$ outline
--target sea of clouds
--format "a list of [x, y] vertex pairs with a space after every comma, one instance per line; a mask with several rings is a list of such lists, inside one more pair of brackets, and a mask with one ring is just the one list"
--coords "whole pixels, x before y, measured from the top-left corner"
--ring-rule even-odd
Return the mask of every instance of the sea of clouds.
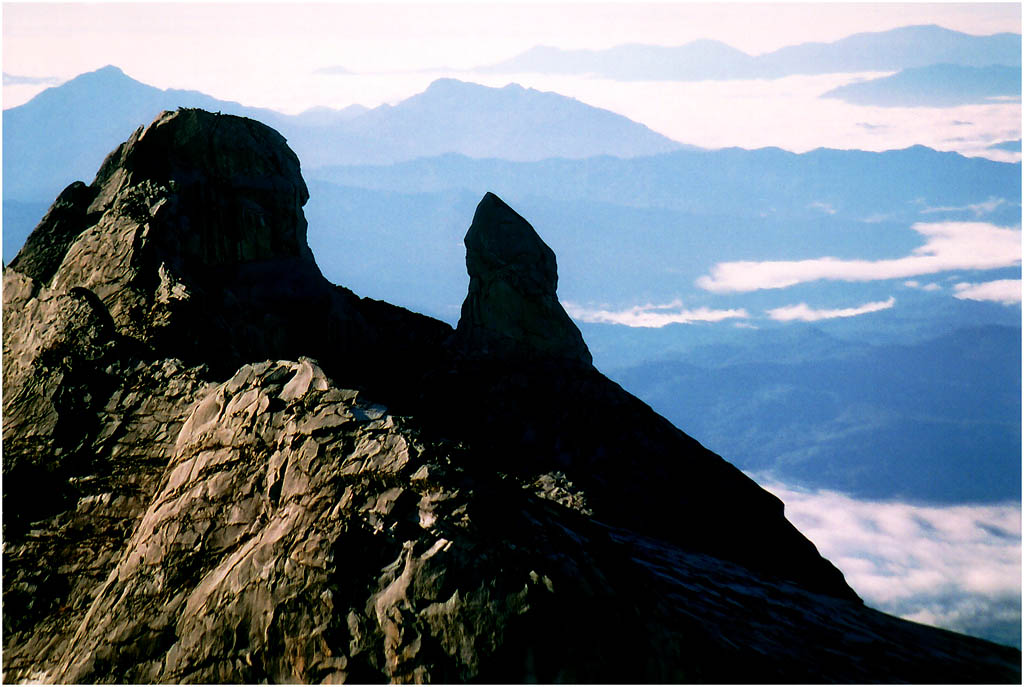
[[818, 547], [819, 551], [842, 570], [848, 582], [871, 607], [911, 620], [1021, 647], [1021, 508], [1020, 503], [964, 505], [928, 505], [891, 501], [859, 500], [835, 491], [801, 489], [774, 481], [771, 477], [753, 475], [767, 489], [784, 501], [787, 518]]
[[890, 74], [875, 72], [788, 77], [777, 79], [681, 82], [667, 81], [622, 82], [608, 79], [547, 75], [472, 75], [460, 77], [496, 87], [512, 81], [544, 90], [551, 90], [624, 115], [678, 141], [709, 148], [737, 146], [750, 149], [777, 146], [797, 153], [821, 147], [875, 151], [898, 149], [919, 145], [1007, 162], [1021, 161], [1021, 152], [993, 149], [990, 145], [1021, 139], [1021, 106], [1019, 100], [952, 107], [886, 107], [853, 105], [821, 95], [839, 86]]
[[[675, 140], [707, 148], [738, 147], [751, 149], [774, 146], [802, 153], [820, 147], [878, 151], [904, 148], [920, 144], [936, 149], [1009, 162], [1021, 161], [1021, 152], [991, 147], [1021, 138], [1021, 105], [1019, 99], [953, 107], [883, 107], [854, 105], [821, 96], [836, 87], [889, 74], [885, 72], [796, 76], [774, 79], [679, 82], [675, 81], [620, 81], [576, 75], [480, 73], [471, 70], [441, 69], [365, 73], [310, 68], [291, 72], [269, 85], [263, 75], [252, 74], [253, 84], [193, 83], [173, 84], [177, 87], [198, 89], [216, 97], [293, 114], [314, 106], [341, 108], [355, 103], [370, 107], [396, 103], [424, 90], [436, 78], [450, 77], [498, 88], [512, 83], [573, 97], [587, 104], [617, 112]], [[4, 85], [4, 108], [19, 105], [59, 79], [35, 78], [32, 84], [10, 77]], [[147, 83], [147, 73], [129, 70], [130, 75]]]

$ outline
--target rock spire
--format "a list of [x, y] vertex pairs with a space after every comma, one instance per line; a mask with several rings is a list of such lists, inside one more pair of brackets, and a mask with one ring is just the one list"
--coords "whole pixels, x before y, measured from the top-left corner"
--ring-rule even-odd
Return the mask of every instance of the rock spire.
[[899, 620], [865, 607], [837, 570], [785, 519], [781, 502], [594, 369], [582, 338], [558, 303], [555, 258], [527, 222], [491, 193], [482, 200], [466, 239], [471, 285], [459, 329], [385, 303], [360, 298], [322, 278], [305, 241], [305, 193], [296, 158], [273, 130], [250, 120], [185, 110], [162, 115], [110, 155], [92, 185], [74, 184], [63, 193], [3, 276], [3, 681], [70, 683], [455, 682], [1020, 682], [1020, 651]]
[[529, 223], [493, 193], [488, 192], [478, 204], [472, 223], [465, 237], [467, 267], [470, 278], [469, 292], [463, 306], [455, 337], [456, 346], [465, 356], [524, 359], [551, 359], [588, 366], [592, 363], [592, 358], [579, 330], [559, 303], [556, 293], [558, 280], [555, 255]]

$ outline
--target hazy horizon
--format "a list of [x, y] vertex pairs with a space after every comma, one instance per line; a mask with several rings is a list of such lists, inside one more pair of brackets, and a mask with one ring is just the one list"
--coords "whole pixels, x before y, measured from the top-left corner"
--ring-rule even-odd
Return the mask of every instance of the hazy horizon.
[[720, 41], [754, 56], [807, 42], [831, 42], [859, 33], [930, 24], [975, 35], [1021, 32], [1019, 7], [1005, 4], [690, 4], [614, 5], [529, 3], [464, 5], [416, 3], [294, 5], [256, 4], [6, 4], [4, 7], [4, 110], [21, 104], [48, 87], [110, 64], [135, 79], [158, 88], [196, 90], [217, 98], [294, 114], [316, 107], [393, 105], [423, 90], [437, 78], [450, 77], [499, 88], [510, 83], [569, 96], [628, 117], [678, 142], [711, 148], [777, 146], [797, 153], [821, 147], [879, 151], [917, 144], [1005, 161], [1020, 161], [1020, 153], [988, 147], [1020, 138], [1020, 102], [973, 104], [947, 108], [859, 107], [820, 96], [838, 87], [892, 73], [874, 72], [790, 76], [778, 79], [628, 82], [585, 75], [526, 73], [498, 74], [475, 70], [513, 57], [538, 45], [594, 50], [629, 44], [677, 46], [703, 39]]
[[[80, 74], [114, 64], [131, 78], [155, 88], [193, 90], [223, 100], [294, 114], [316, 107], [396, 105], [445, 77], [497, 88], [513, 82], [618, 113], [680, 143], [710, 148], [779, 148], [799, 154], [819, 148], [882, 151], [918, 146], [1020, 164], [1021, 96], [944, 106], [859, 105], [823, 95], [837, 88], [894, 74], [869, 70], [750, 79], [622, 80], [588, 74], [492, 73], [481, 69], [545, 44], [565, 50], [599, 50], [627, 44], [678, 46], [702, 39], [719, 41], [754, 56], [809, 42], [833, 42], [855, 34], [930, 24], [977, 36], [1022, 32], [1019, 3], [596, 4], [580, 3], [459, 4], [75, 4], [12, 3], [3, 5], [3, 109], [7, 111]], [[590, 177], [568, 163], [542, 179], [552, 196], [510, 175], [503, 179], [520, 197], [510, 199], [558, 253], [563, 303], [576, 322], [643, 337], [661, 357], [694, 352], [710, 327], [742, 332], [753, 349], [757, 327], [822, 328], [843, 345], [871, 331], [873, 317], [914, 341], [937, 336], [935, 331], [1019, 319], [1021, 243], [1018, 190], [971, 172], [968, 163], [996, 167], [1013, 182], [1012, 168], [928, 152], [929, 159], [956, 158], [933, 185], [907, 183], [883, 203], [884, 187], [849, 182], [862, 168], [850, 161], [834, 191], [814, 185], [820, 173], [783, 161], [773, 170], [784, 189], [816, 194], [736, 199], [749, 187], [715, 196], [703, 169], [686, 178], [707, 204], [676, 208], [663, 199], [676, 191], [645, 178], [639, 200], [557, 193], [557, 182], [582, 187]], [[1020, 502], [923, 502], [895, 489], [888, 498], [857, 498], [828, 488], [803, 488], [762, 470], [755, 476], [787, 500], [787, 513], [873, 606], [917, 620], [971, 632], [988, 620], [1019, 647], [1021, 527]], [[355, 288], [353, 274], [368, 275], [404, 296], [417, 289], [398, 261], [372, 262], [333, 232], [342, 209], [397, 243], [405, 212], [418, 212], [417, 237], [444, 238], [432, 246], [461, 272], [463, 225], [451, 227], [455, 201], [475, 202], [448, 167], [424, 176], [452, 182], [422, 191], [402, 186], [417, 174], [413, 164], [396, 171], [395, 187], [361, 185], [356, 178], [315, 178], [302, 160], [310, 187], [310, 242], [327, 277]], [[586, 244], [594, 234], [610, 243], [615, 231], [622, 247], [647, 242], [642, 288], [600, 263]], [[841, 410], [828, 428], [837, 442], [897, 420], [865, 402]], [[582, 275], [609, 282], [617, 300], [575, 299]], [[766, 408], [798, 389], [781, 383], [761, 390]], [[904, 166], [887, 167], [895, 181], [920, 171], [909, 157]], [[713, 340], [726, 361], [738, 337]], [[483, 163], [459, 172], [490, 187], [475, 171], [496, 169]], [[911, 197], [917, 189], [940, 189], [940, 198]], [[523, 167], [531, 183], [541, 177], [541, 165]], [[734, 176], [747, 181], [751, 167], [737, 166]], [[360, 261], [345, 278], [344, 258]], [[361, 296], [383, 297], [358, 283]]]

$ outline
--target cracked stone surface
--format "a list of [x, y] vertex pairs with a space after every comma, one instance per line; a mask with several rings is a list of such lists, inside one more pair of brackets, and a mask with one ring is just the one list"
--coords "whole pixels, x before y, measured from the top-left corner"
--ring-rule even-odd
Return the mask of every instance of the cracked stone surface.
[[203, 683], [316, 682], [1020, 682], [1020, 651], [886, 616], [863, 605], [840, 573], [784, 518], [782, 503], [592, 368], [583, 339], [557, 303], [555, 258], [530, 225], [494, 196], [485, 196], [466, 241], [471, 287], [458, 329], [385, 303], [364, 299], [323, 279], [305, 243], [305, 189], [295, 157], [275, 131], [250, 120], [186, 110], [162, 115], [110, 155], [91, 185], [71, 184], [3, 273], [3, 679], [8, 682]]

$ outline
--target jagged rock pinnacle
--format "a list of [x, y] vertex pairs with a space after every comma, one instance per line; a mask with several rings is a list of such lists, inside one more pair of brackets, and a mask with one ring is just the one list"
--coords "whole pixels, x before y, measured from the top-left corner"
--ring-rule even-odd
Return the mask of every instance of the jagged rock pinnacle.
[[427, 683], [955, 682], [1020, 683], [1020, 652], [885, 616], [864, 606], [840, 574], [784, 517], [782, 502], [595, 370], [579, 332], [558, 304], [555, 257], [529, 224], [491, 193], [482, 200], [466, 240], [471, 285], [453, 351], [449, 325], [347, 291], [322, 278], [305, 242], [305, 186], [283, 138], [254, 121], [193, 111], [164, 114], [109, 156], [92, 185], [73, 184], [60, 197], [3, 277], [3, 681], [40, 683]]
[[529, 223], [493, 193], [488, 192], [479, 203], [465, 239], [467, 268], [470, 276], [469, 292], [463, 306], [455, 337], [456, 348], [465, 355], [472, 357], [525, 359], [553, 359], [590, 366], [592, 357], [579, 331], [557, 299], [557, 271], [555, 255]]
[[[372, 326], [366, 320], [388, 319], [390, 306], [362, 306], [355, 295], [323, 278], [307, 242], [307, 223], [302, 209], [309, 196], [298, 159], [280, 134], [256, 120], [192, 109], [162, 112], [150, 125], [139, 129], [107, 157], [90, 186], [77, 182], [64, 191], [10, 266], [30, 280], [24, 298], [80, 288], [93, 293], [113, 320], [117, 334], [137, 342], [155, 354], [206, 363], [227, 374], [243, 363], [269, 359], [294, 359], [301, 355], [345, 361], [345, 365], [369, 369], [366, 356], [384, 356], [388, 346], [409, 349], [401, 343], [414, 334], [391, 330], [385, 321]], [[427, 337], [441, 340], [450, 335], [450, 327], [423, 324], [439, 331]]]
[[188, 109], [165, 112], [147, 127], [139, 129], [107, 157], [90, 186], [76, 182], [63, 193], [11, 265], [41, 286], [62, 291], [78, 286], [94, 292], [109, 311], [121, 333], [148, 344], [177, 337], [197, 321], [206, 321], [221, 341], [230, 325], [210, 326], [222, 314], [237, 309], [229, 303], [219, 303], [228, 291], [234, 300], [252, 300], [251, 288], [271, 274], [288, 275], [287, 282], [302, 282], [299, 291], [322, 279], [306, 240], [306, 222], [301, 208], [309, 197], [297, 158], [277, 132], [254, 120]]

